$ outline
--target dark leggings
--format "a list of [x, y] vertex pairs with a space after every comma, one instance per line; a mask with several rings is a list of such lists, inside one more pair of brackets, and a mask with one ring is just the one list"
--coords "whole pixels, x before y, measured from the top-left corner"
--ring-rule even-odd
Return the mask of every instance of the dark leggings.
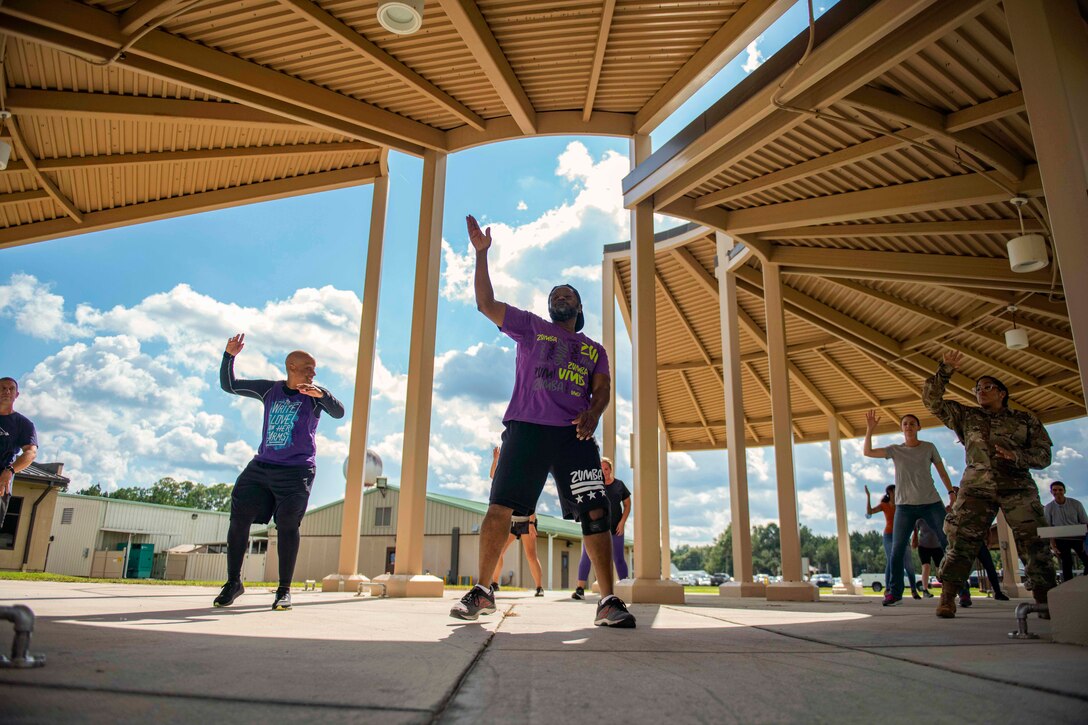
[[[232, 517], [228, 533], [227, 571], [229, 581], [240, 581], [243, 562], [248, 546], [251, 521]], [[290, 587], [300, 545], [300, 532], [297, 527], [277, 529], [278, 541], [277, 548], [279, 564], [279, 587]]]
[[997, 573], [994, 561], [988, 548], [984, 545], [980, 548], [977, 559], [985, 571], [990, 583], [991, 588], [995, 594], [1002, 593], [1000, 578]]
[[[628, 567], [624, 555], [624, 535], [611, 535], [612, 543], [613, 560], [619, 579], [626, 579], [628, 575]], [[588, 553], [583, 544], [581, 560], [579, 564], [578, 577], [578, 581], [587, 581], [591, 565], [591, 563]]]

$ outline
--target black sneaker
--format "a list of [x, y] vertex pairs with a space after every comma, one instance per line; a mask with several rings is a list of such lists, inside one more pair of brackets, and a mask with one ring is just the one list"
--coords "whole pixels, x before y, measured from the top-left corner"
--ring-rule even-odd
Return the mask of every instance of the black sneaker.
[[933, 598], [934, 596], [930, 591], [928, 588], [927, 589], [923, 589], [923, 594], [925, 598]]
[[998, 601], [1009, 601], [1009, 597], [1001, 591], [997, 591], [994, 595], [994, 599]]
[[480, 614], [491, 614], [496, 612], [494, 594], [478, 584], [466, 593], [462, 598], [450, 611], [450, 617], [472, 621], [477, 620]]
[[291, 596], [289, 587], [281, 587], [277, 588], [272, 608], [275, 611], [282, 611], [291, 609], [292, 605]]
[[963, 608], [967, 608], [972, 606], [972, 602], [970, 594], [965, 591], [959, 594], [959, 606]]
[[922, 597], [919, 593], [917, 589], [913, 588], [912, 588], [911, 592], [912, 594], [912, 598], [916, 600], [920, 600]]
[[542, 587], [537, 587], [536, 591], [534, 596], [539, 597], [543, 597], [544, 595], [544, 591]]
[[630, 613], [622, 600], [613, 595], [602, 600], [597, 607], [594, 624], [598, 626], [605, 626], [619, 628], [635, 628], [636, 624], [635, 617]]
[[577, 600], [584, 600], [585, 596], [583, 587], [578, 586], [576, 590], [572, 593], [571, 598]]
[[219, 595], [213, 600], [213, 607], [225, 607], [231, 605], [238, 597], [244, 593], [244, 587], [241, 581], [229, 581], [223, 585]]

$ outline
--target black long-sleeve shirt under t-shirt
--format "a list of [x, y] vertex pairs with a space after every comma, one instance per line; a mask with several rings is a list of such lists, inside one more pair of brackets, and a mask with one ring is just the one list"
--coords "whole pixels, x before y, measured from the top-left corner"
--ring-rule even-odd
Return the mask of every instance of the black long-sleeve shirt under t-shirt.
[[262, 438], [255, 461], [284, 466], [314, 466], [316, 454], [316, 428], [322, 410], [335, 419], [343, 418], [345, 411], [343, 405], [325, 388], [318, 386], [324, 395], [318, 399], [287, 387], [286, 380], [239, 380], [234, 377], [234, 356], [224, 352], [220, 373], [221, 388], [229, 393], [261, 400], [264, 406], [264, 416]]

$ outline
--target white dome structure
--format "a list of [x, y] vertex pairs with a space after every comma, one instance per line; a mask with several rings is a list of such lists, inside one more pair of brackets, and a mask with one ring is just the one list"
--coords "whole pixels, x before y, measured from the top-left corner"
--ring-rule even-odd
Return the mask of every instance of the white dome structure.
[[[371, 449], [367, 449], [365, 459], [363, 481], [364, 487], [371, 487], [375, 486], [377, 477], [381, 476], [383, 472], [383, 462], [379, 455]], [[349, 459], [345, 458], [343, 465], [343, 474], [346, 480], [348, 469]]]

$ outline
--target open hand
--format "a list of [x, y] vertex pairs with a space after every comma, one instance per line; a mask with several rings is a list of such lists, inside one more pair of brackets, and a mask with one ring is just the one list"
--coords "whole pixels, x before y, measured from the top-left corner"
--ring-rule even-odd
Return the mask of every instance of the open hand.
[[244, 343], [245, 333], [240, 333], [228, 339], [225, 349], [225, 352], [232, 356], [236, 356], [241, 352], [244, 347]]
[[874, 409], [866, 412], [865, 417], [868, 431], [870, 432], [874, 431], [879, 423], [880, 418]]
[[305, 383], [301, 383], [298, 387], [299, 392], [300, 392], [311, 397], [319, 399], [324, 397], [324, 392], [318, 387], [314, 385]]
[[477, 252], [484, 252], [491, 246], [492, 240], [489, 226], [482, 232], [477, 220], [471, 215], [467, 215], [466, 221], [470, 243]]
[[954, 370], [958, 370], [964, 358], [963, 353], [955, 350], [950, 350], [943, 355], [943, 362], [948, 365]]
[[8, 495], [11, 491], [13, 486], [13, 473], [6, 467], [0, 470], [0, 496]]

